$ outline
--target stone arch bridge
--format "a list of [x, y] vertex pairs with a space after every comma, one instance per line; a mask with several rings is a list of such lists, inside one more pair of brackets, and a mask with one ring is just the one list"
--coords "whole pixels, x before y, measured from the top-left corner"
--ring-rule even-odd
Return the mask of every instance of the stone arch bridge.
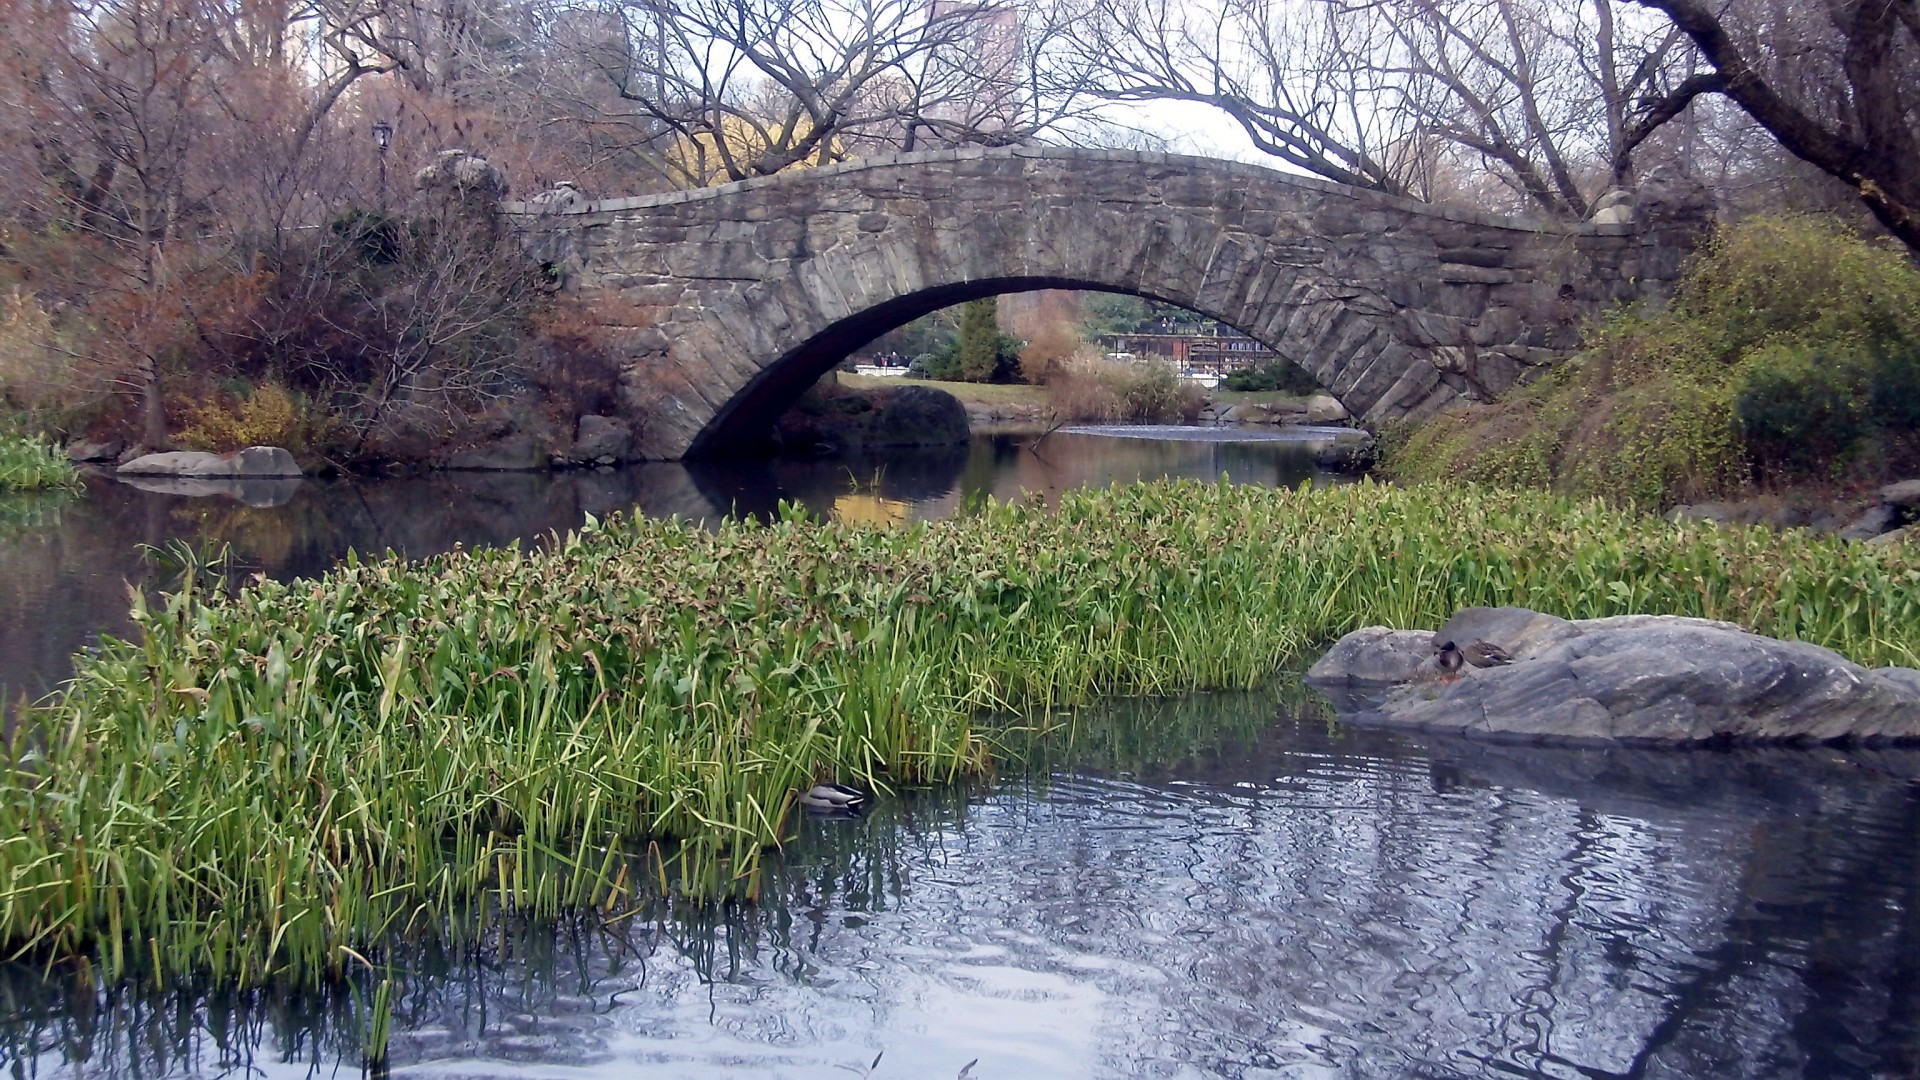
[[853, 350], [892, 328], [944, 306], [991, 295], [1046, 288], [1103, 290], [1172, 302], [1236, 327], [1307, 370], [1354, 414], [1370, 421], [1426, 417], [1453, 401], [1502, 391], [1576, 344], [1579, 324], [1607, 305], [1666, 292], [1699, 230], [1686, 215], [1656, 216], [1643, 198], [1639, 224], [1537, 224], [1453, 211], [1247, 164], [1140, 152], [1019, 148], [931, 152], [844, 163], [692, 191], [589, 202], [565, 190], [502, 208], [534, 259], [584, 299], [619, 354], [622, 406], [637, 423], [640, 453], [662, 459], [715, 455], [755, 442], [792, 399]]

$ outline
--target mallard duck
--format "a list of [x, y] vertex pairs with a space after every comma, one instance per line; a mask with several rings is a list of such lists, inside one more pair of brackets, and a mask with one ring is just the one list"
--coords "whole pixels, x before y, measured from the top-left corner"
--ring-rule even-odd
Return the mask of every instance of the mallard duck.
[[1442, 642], [1435, 642], [1436, 666], [1442, 671], [1444, 681], [1450, 681], [1457, 678], [1464, 659], [1462, 652], [1452, 640]]
[[856, 814], [869, 799], [868, 795], [857, 790], [834, 783], [820, 783], [800, 794], [798, 801], [805, 810], [821, 814]]
[[1503, 648], [1485, 641], [1476, 641], [1458, 650], [1467, 663], [1479, 668], [1486, 668], [1505, 665], [1513, 662], [1512, 656]]

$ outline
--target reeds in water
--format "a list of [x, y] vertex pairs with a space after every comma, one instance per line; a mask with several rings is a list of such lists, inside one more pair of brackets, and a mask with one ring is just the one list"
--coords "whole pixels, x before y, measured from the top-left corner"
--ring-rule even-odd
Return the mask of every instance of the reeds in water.
[[76, 486], [78, 482], [77, 470], [60, 449], [36, 437], [0, 435], [0, 493]]
[[1870, 664], [1920, 659], [1920, 559], [1903, 547], [1869, 548], [1797, 534], [1665, 523], [1542, 495], [1451, 487], [1278, 490], [1187, 484], [1151, 484], [1064, 496], [1057, 511], [994, 504], [959, 519], [887, 529], [817, 523], [793, 513], [763, 525], [615, 520], [558, 540], [549, 550], [457, 552], [421, 563], [349, 560], [321, 579], [181, 593], [135, 611], [141, 637], [81, 659], [72, 685], [13, 732], [0, 797], [0, 938], [5, 954], [78, 964], [100, 977], [199, 971], [240, 984], [377, 969], [383, 945], [473, 911], [539, 917], [573, 910], [618, 914], [646, 894], [751, 895], [761, 852], [784, 836], [795, 790], [827, 778], [876, 788], [944, 781], [991, 767], [992, 744], [978, 717], [1071, 708], [1100, 697], [1253, 686], [1334, 635], [1367, 623], [1433, 627], [1461, 605], [1517, 603], [1576, 618], [1637, 611], [1701, 615], [1828, 645]]

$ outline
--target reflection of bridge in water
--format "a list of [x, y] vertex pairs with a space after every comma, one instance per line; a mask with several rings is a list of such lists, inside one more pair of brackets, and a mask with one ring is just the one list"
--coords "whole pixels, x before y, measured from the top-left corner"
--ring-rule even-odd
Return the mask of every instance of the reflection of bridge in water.
[[587, 302], [620, 353], [622, 405], [642, 428], [641, 451], [660, 459], [725, 452], [757, 438], [798, 393], [854, 350], [915, 317], [970, 299], [1043, 288], [1110, 291], [1174, 303], [1236, 328], [1310, 373], [1356, 415], [1375, 421], [1428, 415], [1452, 401], [1504, 389], [1576, 342], [1579, 323], [1610, 304], [1657, 293], [1670, 284], [1697, 234], [1697, 222], [1650, 213], [1642, 225], [1555, 226], [1461, 213], [1238, 163], [1130, 152], [1019, 148], [936, 152], [823, 167], [693, 191], [568, 206], [539, 202], [505, 204], [507, 215], [536, 259]]

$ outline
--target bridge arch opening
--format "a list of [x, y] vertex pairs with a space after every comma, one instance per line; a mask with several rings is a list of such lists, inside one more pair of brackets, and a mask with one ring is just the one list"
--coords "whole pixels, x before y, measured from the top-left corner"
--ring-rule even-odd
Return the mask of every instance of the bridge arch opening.
[[[753, 453], [766, 447], [778, 417], [829, 372], [891, 332], [937, 312], [976, 300], [1053, 290], [1079, 294], [1101, 294], [1132, 297], [1189, 312], [1245, 336], [1245, 340], [1256, 345], [1259, 341], [1218, 312], [1205, 311], [1183, 300], [1076, 278], [1052, 277], [1004, 277], [949, 283], [887, 300], [833, 323], [821, 331], [795, 344], [757, 374], [721, 407], [688, 449], [689, 457], [719, 457]], [[1295, 360], [1260, 346], [1264, 356], [1291, 364]], [[1152, 336], [1137, 331], [1132, 337]]]

